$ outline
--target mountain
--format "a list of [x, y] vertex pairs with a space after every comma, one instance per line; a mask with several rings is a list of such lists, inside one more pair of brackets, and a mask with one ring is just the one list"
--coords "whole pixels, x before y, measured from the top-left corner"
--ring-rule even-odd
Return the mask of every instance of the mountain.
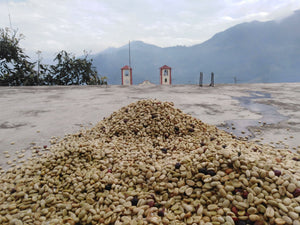
[[[210, 73], [214, 71], [215, 77], [215, 83], [233, 83], [235, 76], [240, 83], [266, 82], [300, 82], [300, 29], [298, 28], [300, 23], [300, 9], [292, 15], [279, 21], [260, 22], [256, 21], [237, 25], [215, 35], [210, 39], [203, 43], [188, 47], [183, 46], [179, 46], [163, 48], [137, 41], [131, 42], [131, 63], [133, 70], [133, 83], [137, 84], [147, 80], [153, 83], [159, 84], [159, 68], [165, 64], [172, 67], [172, 84], [197, 84], [199, 81], [199, 73], [204, 72], [204, 82], [209, 84], [210, 78]], [[121, 84], [121, 76], [120, 68], [128, 64], [128, 44], [119, 48], [110, 48], [98, 54], [94, 55], [94, 64], [101, 75], [108, 77], [109, 84]]]

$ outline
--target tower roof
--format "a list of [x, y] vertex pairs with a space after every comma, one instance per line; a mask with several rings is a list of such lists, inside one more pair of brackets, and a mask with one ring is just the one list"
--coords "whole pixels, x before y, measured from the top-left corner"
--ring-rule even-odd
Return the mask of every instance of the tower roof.
[[127, 70], [132, 69], [127, 65], [125, 65], [125, 66], [120, 69]]
[[159, 68], [162, 69], [170, 69], [172, 68], [166, 65], [163, 66]]

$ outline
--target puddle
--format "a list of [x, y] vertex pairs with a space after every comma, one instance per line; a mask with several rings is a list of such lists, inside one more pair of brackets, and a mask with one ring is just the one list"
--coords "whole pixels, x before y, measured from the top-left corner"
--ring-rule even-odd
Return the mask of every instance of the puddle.
[[[231, 132], [238, 137], [245, 137], [247, 136], [254, 137], [253, 133], [249, 131], [248, 127], [258, 127], [262, 125], [275, 124], [284, 121], [288, 119], [288, 117], [282, 115], [277, 111], [276, 107], [269, 105], [264, 104], [255, 102], [256, 98], [257, 99], [265, 98], [263, 99], [271, 98], [271, 94], [267, 93], [260, 92], [254, 91], [249, 91], [250, 96], [232, 97], [239, 101], [240, 105], [250, 111], [261, 115], [261, 118], [259, 120], [249, 119], [231, 120], [225, 121], [225, 128], [227, 127], [230, 129], [225, 129], [226, 131]], [[224, 125], [223, 127], [219, 127], [224, 130]]]

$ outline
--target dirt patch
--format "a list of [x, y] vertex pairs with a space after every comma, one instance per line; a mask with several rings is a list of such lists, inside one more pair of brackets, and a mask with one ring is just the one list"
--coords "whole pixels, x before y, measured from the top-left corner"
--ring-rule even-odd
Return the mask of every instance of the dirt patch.
[[11, 123], [7, 121], [1, 124], [0, 125], [0, 129], [11, 129], [20, 127], [25, 126], [28, 124], [26, 123]]
[[21, 114], [25, 116], [35, 117], [39, 116], [39, 114], [47, 112], [49, 112], [49, 110], [30, 110], [26, 111], [20, 111]]
[[59, 94], [53, 94], [55, 95], [51, 95], [46, 98], [50, 99], [57, 99], [61, 98], [61, 95]]

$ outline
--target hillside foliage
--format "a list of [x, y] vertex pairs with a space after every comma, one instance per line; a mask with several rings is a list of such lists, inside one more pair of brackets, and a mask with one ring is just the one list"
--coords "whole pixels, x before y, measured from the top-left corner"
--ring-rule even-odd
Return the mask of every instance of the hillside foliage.
[[102, 85], [107, 84], [107, 77], [99, 77], [96, 68], [92, 65], [93, 60], [88, 58], [87, 52], [83, 57], [77, 58], [74, 55], [63, 50], [59, 52], [53, 60], [56, 64], [50, 65], [43, 64], [36, 62], [31, 62], [29, 57], [24, 52], [19, 43], [24, 37], [22, 34], [18, 35], [16, 30], [13, 31], [7, 28], [0, 28], [0, 86], [24, 86], [47, 85]]

